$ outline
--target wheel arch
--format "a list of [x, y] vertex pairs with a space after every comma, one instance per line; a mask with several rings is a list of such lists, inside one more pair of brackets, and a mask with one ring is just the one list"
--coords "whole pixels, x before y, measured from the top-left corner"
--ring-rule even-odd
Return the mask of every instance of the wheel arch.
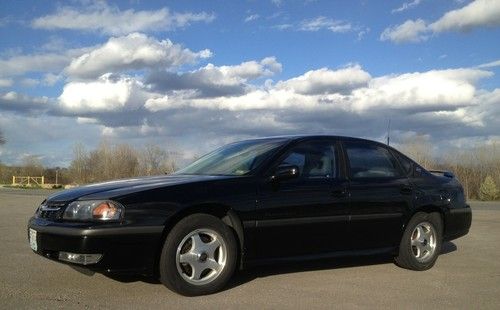
[[242, 268], [243, 264], [244, 248], [244, 234], [242, 222], [236, 212], [229, 206], [217, 203], [205, 203], [194, 205], [184, 208], [173, 215], [165, 222], [160, 243], [158, 247], [155, 262], [155, 273], [158, 273], [159, 260], [164, 242], [168, 234], [171, 230], [179, 221], [188, 216], [199, 213], [212, 215], [219, 218], [228, 226], [229, 226], [235, 235], [235, 238], [238, 243], [238, 258], [237, 258], [239, 267]]
[[445, 212], [444, 208], [434, 205], [428, 204], [430, 205], [423, 205], [416, 208], [409, 214], [404, 223], [403, 229], [403, 233], [409, 222], [415, 214], [419, 212], [432, 213], [437, 213], [440, 215], [443, 225], [443, 236], [444, 234], [446, 225], [445, 220]]

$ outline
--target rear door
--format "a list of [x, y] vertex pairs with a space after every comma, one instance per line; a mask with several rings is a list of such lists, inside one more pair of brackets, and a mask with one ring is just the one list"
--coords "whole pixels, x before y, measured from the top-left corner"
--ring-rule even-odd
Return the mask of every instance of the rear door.
[[344, 153], [347, 159], [348, 172], [350, 180], [351, 216], [351, 234], [353, 242], [351, 246], [352, 249], [366, 249], [396, 246], [400, 240], [404, 216], [411, 206], [412, 202], [413, 190], [407, 177], [388, 148], [380, 144], [368, 141], [358, 140], [343, 141]]

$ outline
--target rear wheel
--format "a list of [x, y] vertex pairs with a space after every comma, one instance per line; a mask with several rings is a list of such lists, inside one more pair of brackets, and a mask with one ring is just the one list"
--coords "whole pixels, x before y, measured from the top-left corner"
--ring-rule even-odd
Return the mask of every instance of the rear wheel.
[[395, 259], [396, 263], [401, 267], [413, 270], [425, 270], [429, 269], [435, 264], [441, 248], [443, 226], [440, 214], [436, 212], [430, 213], [418, 212], [410, 220], [406, 228], [401, 241], [398, 255]]
[[160, 260], [160, 274], [162, 283], [172, 290], [183, 295], [200, 295], [213, 293], [223, 288], [233, 274], [236, 265], [237, 251], [236, 242], [233, 232], [219, 218], [205, 214], [195, 214], [185, 218], [175, 225], [167, 237], [162, 252]]

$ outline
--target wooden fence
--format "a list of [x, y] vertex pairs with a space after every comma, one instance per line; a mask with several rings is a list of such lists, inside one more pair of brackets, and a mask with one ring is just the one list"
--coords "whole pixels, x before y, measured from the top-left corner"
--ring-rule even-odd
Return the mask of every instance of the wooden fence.
[[12, 185], [23, 186], [28, 186], [35, 185], [42, 186], [46, 183], [45, 182], [44, 176], [39, 177], [25, 176], [13, 176], [12, 179]]

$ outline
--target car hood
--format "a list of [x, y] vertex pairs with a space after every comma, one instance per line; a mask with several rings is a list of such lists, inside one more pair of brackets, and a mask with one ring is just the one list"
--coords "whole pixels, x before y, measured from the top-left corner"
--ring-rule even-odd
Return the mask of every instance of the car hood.
[[47, 198], [47, 201], [52, 202], [67, 202], [72, 201], [84, 196], [110, 191], [125, 189], [137, 190], [137, 191], [161, 187], [170, 186], [181, 184], [231, 178], [231, 176], [194, 175], [161, 175], [163, 176], [144, 177], [138, 178], [124, 179], [86, 185], [86, 186], [77, 187], [59, 192], [52, 195]]

